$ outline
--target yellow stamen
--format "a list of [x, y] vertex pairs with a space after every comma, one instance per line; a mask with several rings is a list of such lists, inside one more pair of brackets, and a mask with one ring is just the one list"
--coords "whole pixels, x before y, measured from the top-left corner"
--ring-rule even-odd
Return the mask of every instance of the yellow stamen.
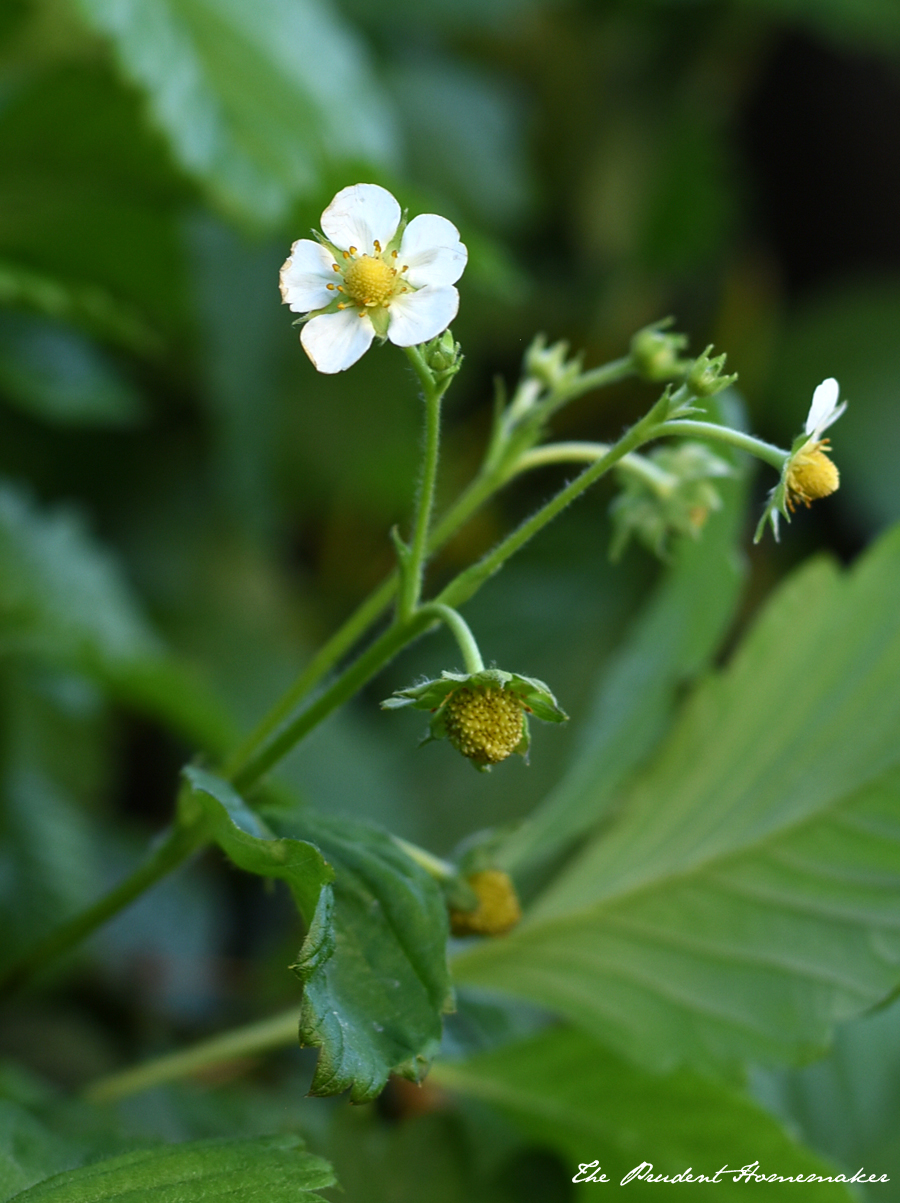
[[791, 513], [800, 502], [809, 507], [812, 501], [825, 497], [836, 491], [839, 486], [839, 471], [825, 452], [829, 445], [829, 439], [806, 443], [792, 458], [786, 474], [786, 503]]
[[379, 240], [375, 239], [373, 242], [373, 246], [376, 254], [380, 255], [382, 250]]
[[347, 294], [360, 304], [371, 306], [383, 305], [394, 292], [394, 278], [390, 268], [380, 259], [363, 255], [352, 263], [344, 272], [344, 283]]

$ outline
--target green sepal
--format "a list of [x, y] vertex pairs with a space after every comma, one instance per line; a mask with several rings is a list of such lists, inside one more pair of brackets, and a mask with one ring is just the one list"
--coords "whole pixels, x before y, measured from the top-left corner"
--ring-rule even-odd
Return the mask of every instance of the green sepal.
[[687, 373], [685, 382], [695, 394], [704, 397], [711, 397], [733, 384], [738, 378], [737, 374], [724, 374], [724, 367], [727, 357], [724, 353], [715, 357], [710, 356], [713, 346], [709, 344]]
[[[326, 314], [336, 313], [340, 311], [342, 294], [336, 294], [334, 299], [327, 305], [318, 309], [311, 310], [302, 314], [293, 320], [291, 324], [295, 326], [303, 325], [312, 318]], [[345, 300], [343, 303], [345, 308], [347, 307]]]
[[367, 315], [372, 323], [377, 337], [383, 341], [387, 336], [391, 316], [387, 308], [382, 305], [377, 305], [367, 309]]
[[640, 329], [632, 338], [630, 349], [632, 361], [638, 374], [646, 380], [653, 382], [661, 382], [672, 379], [680, 380], [692, 361], [680, 358], [680, 352], [686, 349], [688, 342], [687, 335], [667, 331], [674, 321], [671, 316]]
[[[526, 710], [544, 721], [560, 722], [568, 720], [568, 716], [561, 708], [547, 685], [542, 681], [495, 668], [469, 674], [443, 671], [440, 678], [425, 681], [403, 690], [399, 690], [380, 704], [383, 709], [394, 709], [407, 706], [426, 711], [439, 711], [449, 696], [461, 687], [492, 689], [507, 689], [521, 699]], [[444, 734], [433, 731], [433, 738], [441, 738]]]
[[318, 230], [313, 229], [311, 232], [313, 239], [330, 252], [336, 262], [340, 264], [341, 259], [343, 258], [344, 252], [337, 247]]
[[783, 516], [787, 522], [791, 522], [791, 515], [786, 503], [786, 490], [788, 473], [794, 457], [812, 440], [808, 434], [804, 432], [796, 436], [791, 445], [790, 455], [785, 460], [778, 485], [770, 492], [767, 503], [754, 535], [754, 543], [758, 543], [763, 535], [767, 524], [771, 525], [776, 542], [779, 540], [779, 516]]
[[[776, 543], [780, 540], [779, 523], [781, 515], [789, 524], [791, 520], [791, 515], [786, 503], [786, 489], [787, 473], [790, 462], [789, 458], [785, 463], [779, 483], [770, 491], [765, 508], [756, 529], [753, 540], [755, 544], [761, 541], [767, 524], [771, 526]], [[805, 437], [801, 442], [805, 442]]]
[[[542, 681], [496, 668], [490, 668], [469, 674], [443, 671], [440, 678], [428, 680], [395, 693], [380, 704], [383, 709], [396, 709], [407, 707], [431, 712], [432, 716], [427, 733], [420, 742], [419, 747], [433, 741], [448, 738], [446, 702], [460, 689], [483, 691], [492, 690], [507, 690], [521, 701], [523, 709], [522, 737], [512, 752], [527, 759], [531, 738], [528, 720], [529, 715], [550, 722], [564, 722], [569, 717], [561, 708], [547, 685]], [[469, 759], [479, 772], [489, 772], [492, 765]]]
[[382, 249], [382, 255], [388, 258], [394, 250], [399, 250], [403, 235], [408, 224], [408, 209], [404, 209], [402, 213], [401, 219], [393, 236], [390, 240]]

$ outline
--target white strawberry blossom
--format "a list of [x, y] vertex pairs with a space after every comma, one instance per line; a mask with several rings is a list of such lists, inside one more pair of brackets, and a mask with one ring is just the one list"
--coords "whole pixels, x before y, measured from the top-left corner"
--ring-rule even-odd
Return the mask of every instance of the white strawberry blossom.
[[846, 411], [847, 403], [838, 404], [839, 384], [835, 378], [826, 378], [816, 387], [804, 426], [804, 432], [795, 439], [790, 452], [784, 459], [780, 482], [770, 493], [768, 503], [756, 531], [755, 541], [759, 541], [765, 526], [769, 522], [777, 541], [779, 534], [779, 515], [789, 518], [799, 505], [811, 506], [812, 501], [829, 496], [839, 488], [840, 472], [829, 457], [829, 440], [821, 436]]
[[301, 343], [317, 370], [330, 375], [348, 369], [364, 354], [376, 336], [403, 348], [427, 342], [445, 330], [458, 312], [459, 296], [454, 285], [466, 267], [467, 252], [453, 223], [435, 214], [420, 214], [405, 224], [398, 201], [385, 189], [375, 184], [356, 184], [340, 190], [321, 216], [322, 240], [297, 239], [279, 275], [282, 299], [292, 311], [307, 315], [301, 334]]

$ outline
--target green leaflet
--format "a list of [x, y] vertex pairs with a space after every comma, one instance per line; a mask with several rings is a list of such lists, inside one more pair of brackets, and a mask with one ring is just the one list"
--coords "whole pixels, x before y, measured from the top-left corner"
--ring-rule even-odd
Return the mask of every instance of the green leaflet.
[[279, 879], [287, 884], [300, 912], [307, 924], [314, 924], [321, 891], [332, 879], [333, 873], [318, 850], [310, 843], [290, 838], [276, 838], [259, 816], [250, 810], [228, 782], [203, 769], [190, 765], [182, 771], [191, 788], [190, 801], [181, 805], [200, 807], [212, 838], [238, 867], [263, 877]]
[[165, 135], [179, 164], [208, 188], [217, 202], [234, 216], [256, 226], [269, 226], [283, 219], [293, 201], [322, 189], [324, 171], [346, 161], [384, 163], [392, 154], [393, 136], [388, 112], [362, 46], [324, 0], [204, 0], [76, 0], [88, 24], [111, 39], [124, 74], [145, 91], [155, 124]]
[[243, 1140], [208, 1140], [142, 1150], [100, 1161], [47, 1179], [13, 1197], [19, 1203], [97, 1203], [120, 1200], [130, 1203], [203, 1203], [234, 1198], [261, 1203], [295, 1203], [299, 1200], [322, 1198], [312, 1192], [335, 1184], [335, 1178], [328, 1163], [304, 1151], [300, 1137], [285, 1135]]
[[[440, 1084], [492, 1104], [508, 1114], [534, 1139], [559, 1151], [575, 1176], [580, 1166], [597, 1160], [613, 1186], [638, 1165], [650, 1161], [654, 1173], [673, 1176], [691, 1167], [693, 1174], [712, 1176], [725, 1164], [736, 1171], [757, 1161], [761, 1173], [834, 1175], [839, 1172], [793, 1141], [770, 1116], [735, 1088], [722, 1086], [685, 1072], [666, 1076], [643, 1073], [616, 1058], [583, 1033], [569, 1029], [554, 1029], [525, 1042], [512, 1044], [461, 1063], [440, 1063], [433, 1077]], [[845, 1186], [832, 1183], [765, 1183], [766, 1198], [792, 1200], [798, 1192], [821, 1203], [838, 1203], [852, 1198]], [[714, 1200], [728, 1199], [736, 1188], [732, 1175], [717, 1183], [681, 1183], [677, 1188], [679, 1198]]]
[[331, 819], [312, 813], [266, 816], [277, 834], [246, 806], [228, 783], [201, 769], [189, 765], [183, 772], [193, 788], [189, 805], [201, 804], [213, 837], [233, 862], [247, 871], [287, 881], [308, 928], [293, 969], [304, 985], [300, 1030], [300, 1043], [321, 1049], [310, 1093], [326, 1096], [349, 1090], [354, 1103], [377, 1097], [392, 1072], [420, 1081], [441, 1041], [442, 1015], [451, 1005], [446, 953], [447, 919], [444, 897], [439, 885], [381, 830], [362, 823]]
[[[305, 812], [291, 818], [289, 829], [314, 841], [335, 868], [334, 893], [324, 891], [315, 918], [294, 967], [304, 984], [301, 1043], [322, 1048], [311, 1090], [313, 1094], [334, 1094], [350, 1089], [352, 1102], [364, 1102], [378, 1095], [392, 1072], [420, 1082], [440, 1044], [443, 1013], [453, 1007], [446, 958], [447, 916], [443, 893], [435, 880], [401, 850], [387, 834], [367, 824]], [[328, 955], [328, 940], [333, 940], [334, 954]]]
[[503, 989], [555, 1008], [632, 1057], [658, 1067], [689, 1060], [711, 1067], [744, 1056], [764, 1061], [797, 1060], [825, 1046], [835, 1022], [859, 1013], [885, 996], [900, 978], [900, 531], [895, 528], [846, 574], [824, 559], [811, 562], [791, 577], [770, 602], [727, 670], [699, 687], [655, 762], [636, 784], [616, 824], [593, 840], [539, 900], [521, 928], [502, 941], [465, 952], [455, 966], [460, 979]]

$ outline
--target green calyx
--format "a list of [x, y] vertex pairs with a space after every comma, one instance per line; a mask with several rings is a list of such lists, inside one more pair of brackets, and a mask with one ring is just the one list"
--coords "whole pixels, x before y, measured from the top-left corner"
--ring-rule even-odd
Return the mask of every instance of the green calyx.
[[682, 379], [685, 371], [692, 366], [692, 360], [680, 357], [687, 346], [688, 340], [685, 335], [669, 331], [668, 327], [672, 325], [673, 319], [669, 317], [639, 330], [632, 338], [630, 350], [635, 369], [643, 379], [653, 382]]
[[568, 718], [549, 689], [542, 681], [492, 668], [469, 674], [443, 672], [439, 678], [399, 691], [381, 704], [384, 709], [412, 708], [432, 712], [429, 733], [423, 742], [446, 738], [482, 772], [515, 753], [526, 757], [530, 743], [528, 716], [532, 715], [545, 721], [560, 722]]

